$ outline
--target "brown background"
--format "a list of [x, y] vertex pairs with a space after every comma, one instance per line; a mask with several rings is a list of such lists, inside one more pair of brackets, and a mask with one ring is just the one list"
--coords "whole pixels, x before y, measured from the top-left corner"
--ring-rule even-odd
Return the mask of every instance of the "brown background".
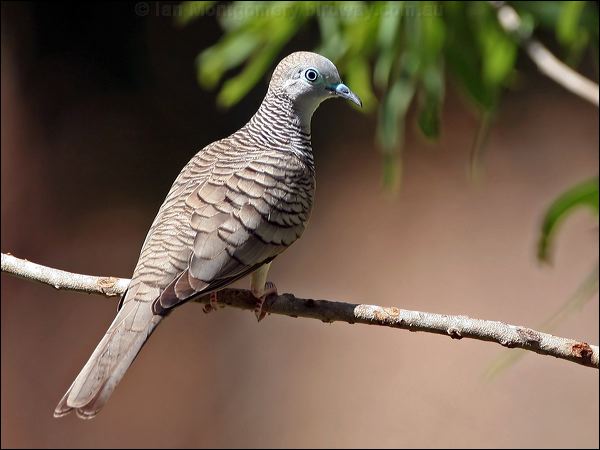
[[[482, 378], [486, 367], [505, 350], [491, 343], [452, 340], [426, 334], [272, 316], [259, 324], [248, 312], [225, 310], [206, 316], [196, 304], [183, 305], [156, 332], [96, 420], [52, 419], [53, 408], [93, 350], [115, 313], [116, 300], [65, 292], [2, 275], [2, 447], [304, 447], [495, 447], [598, 447], [598, 371], [532, 353], [491, 382]], [[439, 313], [460, 314], [536, 326], [561, 306], [591, 269], [599, 254], [596, 220], [585, 210], [573, 215], [559, 232], [553, 267], [540, 267], [535, 260], [535, 244], [543, 210], [562, 190], [598, 171], [598, 110], [542, 78], [524, 61], [520, 90], [506, 94], [486, 150], [484, 177], [478, 182], [469, 181], [465, 167], [478, 120], [452, 88], [444, 110], [443, 137], [437, 146], [424, 142], [412, 125], [408, 129], [402, 190], [394, 199], [380, 190], [380, 161], [373, 142], [375, 118], [357, 113], [341, 101], [324, 104], [313, 119], [313, 138], [318, 174], [316, 207], [304, 238], [278, 259], [270, 275], [281, 291], [303, 296], [390, 305]], [[198, 148], [239, 128], [259, 104], [266, 82], [230, 111], [217, 111], [213, 94], [200, 90], [195, 81], [193, 60], [198, 51], [216, 41], [220, 31], [211, 17], [179, 31], [168, 17], [136, 17], [131, 4], [93, 4], [78, 6], [9, 5], [2, 3], [2, 250], [43, 264], [83, 273], [129, 276], [150, 222], [177, 172]], [[598, 344], [598, 296], [554, 330], [558, 334]], [[298, 39], [287, 50], [311, 48], [311, 42]]]

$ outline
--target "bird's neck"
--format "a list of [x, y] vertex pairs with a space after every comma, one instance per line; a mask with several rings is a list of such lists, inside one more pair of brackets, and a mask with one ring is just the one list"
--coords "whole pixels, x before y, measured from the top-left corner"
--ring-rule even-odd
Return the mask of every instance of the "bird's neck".
[[270, 121], [274, 121], [278, 123], [285, 124], [288, 130], [290, 129], [299, 130], [310, 135], [312, 116], [318, 104], [313, 105], [299, 104], [283, 93], [277, 92], [270, 89], [261, 104], [256, 114], [262, 116], [267, 117]]
[[304, 107], [300, 112], [289, 97], [269, 91], [258, 110], [245, 127], [247, 132], [262, 146], [267, 146], [277, 150], [290, 151], [299, 156], [312, 161], [311, 135], [310, 126], [313, 111], [306, 111]]

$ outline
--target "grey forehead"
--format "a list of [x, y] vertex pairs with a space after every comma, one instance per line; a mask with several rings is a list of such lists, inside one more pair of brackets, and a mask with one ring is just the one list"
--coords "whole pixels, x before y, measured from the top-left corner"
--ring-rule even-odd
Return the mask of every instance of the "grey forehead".
[[274, 72], [271, 79], [270, 86], [275, 88], [282, 85], [288, 79], [292, 79], [299, 78], [302, 72], [311, 67], [316, 69], [325, 79], [327, 83], [340, 83], [340, 78], [337, 69], [333, 63], [326, 58], [318, 54], [311, 52], [296, 52], [289, 55], [279, 63]]
[[300, 62], [296, 67], [296, 71], [301, 72], [309, 68], [313, 68], [317, 70], [327, 81], [334, 82], [340, 82], [340, 77], [338, 71], [335, 65], [330, 61], [326, 58], [320, 56], [320, 55], [316, 55], [312, 58], [308, 58], [304, 61]]

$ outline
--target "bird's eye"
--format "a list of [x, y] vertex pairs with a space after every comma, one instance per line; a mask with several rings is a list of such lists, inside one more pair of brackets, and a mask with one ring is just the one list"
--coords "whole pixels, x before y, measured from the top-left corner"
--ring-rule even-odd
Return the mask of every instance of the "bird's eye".
[[310, 82], [314, 82], [318, 79], [319, 75], [317, 71], [314, 69], [307, 69], [304, 74], [305, 78]]

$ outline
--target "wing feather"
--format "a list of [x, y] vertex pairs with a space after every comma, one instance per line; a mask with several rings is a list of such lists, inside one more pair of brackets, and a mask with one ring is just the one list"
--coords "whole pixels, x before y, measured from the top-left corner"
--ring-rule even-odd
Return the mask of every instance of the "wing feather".
[[[175, 189], [180, 200], [169, 203], [169, 195], [165, 203], [170, 207], [158, 213], [155, 232], [147, 238], [150, 250], [146, 258], [139, 259], [149, 262], [144, 269], [150, 273], [161, 264], [152, 261], [168, 261], [169, 267], [160, 267], [161, 272], [167, 275], [158, 282], [161, 293], [155, 301], [161, 310], [168, 310], [198, 295], [203, 295], [224, 287], [276, 257], [302, 234], [310, 213], [314, 182], [304, 166], [293, 158], [283, 158], [279, 155], [249, 155], [243, 151], [232, 151], [231, 144], [220, 141], [212, 145], [189, 163], [190, 167], [182, 172], [177, 182], [186, 186]], [[160, 243], [167, 236], [168, 243]]]

